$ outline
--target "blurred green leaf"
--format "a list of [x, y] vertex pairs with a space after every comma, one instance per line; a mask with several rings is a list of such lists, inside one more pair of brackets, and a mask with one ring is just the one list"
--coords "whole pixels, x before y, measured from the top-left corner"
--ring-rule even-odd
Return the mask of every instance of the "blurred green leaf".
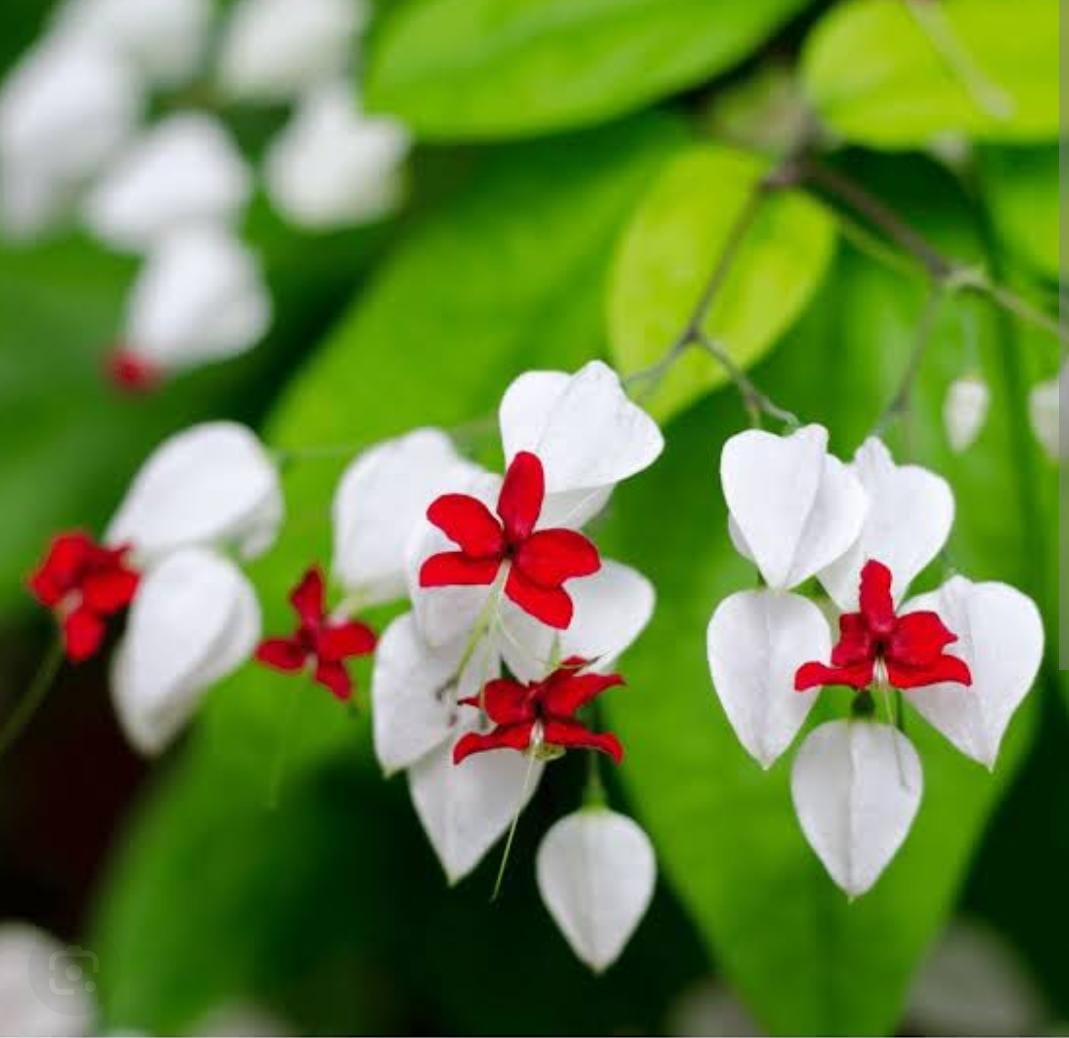
[[812, 103], [831, 129], [850, 141], [887, 149], [922, 147], [941, 134], [964, 134], [976, 140], [1018, 142], [1056, 139], [1059, 128], [1059, 54], [1058, 5], [1056, 0], [951, 0], [939, 4], [918, 0], [853, 0], [832, 8], [812, 32], [804, 52], [803, 74]]
[[[770, 165], [750, 155], [721, 146], [695, 146], [673, 160], [659, 177], [629, 226], [618, 253], [609, 296], [610, 352], [624, 375], [650, 368], [663, 358], [686, 327], [742, 215]], [[797, 192], [765, 195], [702, 326], [744, 369], [758, 360], [795, 319], [819, 285], [834, 249], [834, 226], [831, 217], [819, 204]], [[639, 390], [642, 401], [658, 418], [667, 418], [729, 378], [725, 369], [709, 355], [695, 349], [682, 356], [646, 396]]]
[[705, 0], [468, 0], [412, 0], [387, 17], [372, 41], [366, 84], [367, 101], [374, 109], [401, 117], [421, 138], [466, 139], [517, 136], [595, 123], [619, 115], [708, 78], [739, 61], [804, 4], [807, 0], [750, 0], [746, 3], [711, 3]]

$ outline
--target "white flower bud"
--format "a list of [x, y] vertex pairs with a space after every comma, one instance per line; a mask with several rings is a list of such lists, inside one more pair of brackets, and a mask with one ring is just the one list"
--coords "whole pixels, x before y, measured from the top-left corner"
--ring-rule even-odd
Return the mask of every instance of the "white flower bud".
[[944, 405], [943, 417], [949, 443], [954, 453], [962, 453], [973, 444], [983, 428], [989, 410], [990, 394], [987, 383], [974, 375], [956, 380], [949, 387]]
[[1032, 428], [1037, 440], [1049, 457], [1055, 460], [1060, 459], [1060, 391], [1059, 380], [1055, 378], [1036, 384], [1032, 389], [1029, 396], [1029, 411]]

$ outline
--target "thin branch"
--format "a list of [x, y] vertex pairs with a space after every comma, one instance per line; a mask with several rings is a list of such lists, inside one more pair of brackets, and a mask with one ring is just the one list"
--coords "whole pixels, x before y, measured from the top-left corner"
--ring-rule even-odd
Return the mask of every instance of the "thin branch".
[[759, 425], [762, 413], [791, 427], [798, 427], [801, 423], [796, 415], [774, 403], [767, 395], [762, 392], [730, 355], [730, 352], [703, 332], [699, 332], [695, 344], [706, 351], [723, 366], [739, 391], [746, 409], [753, 425]]
[[63, 660], [63, 646], [58, 638], [49, 650], [41, 664], [27, 692], [17, 704], [0, 734], [0, 758], [5, 754], [25, 729], [42, 703], [58, 672]]

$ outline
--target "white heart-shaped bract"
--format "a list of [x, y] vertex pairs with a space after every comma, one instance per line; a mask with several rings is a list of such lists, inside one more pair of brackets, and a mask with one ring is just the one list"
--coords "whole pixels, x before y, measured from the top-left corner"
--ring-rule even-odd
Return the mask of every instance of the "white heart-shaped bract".
[[1058, 460], [1060, 456], [1060, 389], [1058, 379], [1051, 379], [1039, 383], [1032, 387], [1029, 394], [1029, 412], [1030, 422], [1034, 435], [1046, 454], [1053, 460]]
[[92, 996], [93, 974], [76, 971], [79, 964], [77, 951], [71, 951], [44, 931], [24, 923], [9, 922], [0, 924], [0, 1034], [57, 1038], [91, 1035], [96, 1013]]
[[358, 455], [344, 472], [335, 492], [332, 509], [334, 540], [333, 572], [347, 591], [358, 594], [362, 604], [378, 604], [404, 596], [406, 585], [406, 551], [413, 532], [425, 518], [428, 506], [442, 493], [475, 476], [481, 470], [460, 458], [447, 434], [428, 427], [376, 445]]
[[362, 0], [239, 0], [232, 9], [222, 40], [218, 62], [218, 78], [224, 93], [242, 100], [265, 102], [288, 101], [318, 84], [340, 78], [348, 68], [355, 35], [367, 17], [367, 6]]
[[656, 865], [653, 847], [646, 833], [629, 817], [599, 807], [582, 809], [559, 820], [546, 834], [536, 856], [537, 883], [544, 903], [578, 958], [598, 973], [616, 961], [649, 907], [656, 884]]
[[401, 123], [388, 118], [367, 116], [358, 110], [352, 84], [347, 79], [315, 89], [303, 98], [289, 124], [274, 138], [265, 159], [265, 178], [269, 196], [276, 209], [293, 224], [312, 230], [328, 230], [380, 219], [397, 208], [405, 194], [402, 165], [410, 147], [410, 135]]
[[135, 477], [107, 531], [106, 542], [113, 545], [131, 544], [141, 564], [188, 545], [235, 547], [247, 559], [262, 553], [273, 543], [283, 516], [283, 502], [277, 466], [253, 432], [239, 423], [222, 421], [197, 424], [165, 440], [148, 458]]
[[159, 753], [194, 714], [205, 692], [249, 658], [261, 635], [260, 609], [251, 584], [235, 564], [207, 549], [191, 548], [173, 553], [143, 577], [130, 611], [126, 629], [112, 664], [112, 691], [119, 720], [130, 742], [143, 754]]
[[245, 205], [252, 190], [251, 172], [220, 120], [201, 113], [187, 112], [172, 115], [157, 123], [120, 156], [88, 196], [84, 215], [90, 231], [114, 248], [136, 251], [147, 249], [167, 233], [192, 223], [230, 223]]
[[823, 724], [808, 734], [795, 756], [791, 776], [792, 799], [805, 837], [837, 885], [854, 898], [870, 889], [903, 843], [919, 808], [923, 785], [920, 760], [911, 742], [894, 727], [865, 721], [840, 720]]
[[[454, 740], [448, 739], [407, 770], [410, 793], [421, 824], [452, 885], [474, 869], [529, 801], [536, 789], [544, 766], [541, 762], [508, 748], [473, 754], [457, 766], [452, 759]], [[463, 725], [457, 728], [457, 738], [471, 728]]]
[[797, 736], [820, 690], [794, 691], [794, 676], [801, 665], [811, 660], [826, 660], [830, 654], [832, 641], [827, 619], [812, 601], [794, 593], [769, 590], [749, 590], [732, 594], [718, 605], [707, 628], [707, 653], [714, 689], [740, 742], [750, 755], [767, 770]]
[[148, 255], [127, 302], [122, 350], [161, 371], [177, 371], [238, 356], [257, 344], [269, 328], [273, 304], [254, 254], [231, 232], [220, 226], [200, 225], [173, 231], [158, 242]]
[[57, 34], [91, 38], [114, 46], [150, 80], [163, 86], [174, 87], [187, 83], [196, 73], [204, 54], [214, 12], [212, 0], [69, 0], [60, 7], [51, 30]]
[[[472, 647], [466, 638], [437, 649], [430, 647], [420, 636], [412, 613], [405, 613], [390, 624], [380, 639], [375, 653], [372, 677], [373, 739], [377, 760], [388, 775], [413, 764], [448, 738], [452, 747], [456, 740], [450, 738], [472, 708], [458, 705], [458, 699], [477, 695], [486, 682], [500, 676], [500, 661], [491, 638], [482, 638]], [[457, 674], [467, 651], [469, 655], [462, 673]]]
[[956, 575], [934, 592], [916, 597], [905, 605], [903, 613], [933, 610], [958, 639], [945, 650], [967, 662], [973, 679], [970, 686], [947, 682], [909, 690], [905, 698], [938, 730], [963, 753], [990, 768], [995, 765], [1002, 737], [1013, 715], [1034, 682], [1042, 660], [1044, 644], [1043, 620], [1033, 600], [1014, 588], [998, 581], [975, 583]]
[[943, 411], [944, 424], [951, 449], [956, 453], [962, 453], [972, 445], [979, 435], [986, 420], [990, 404], [990, 392], [986, 382], [974, 375], [955, 380], [948, 389]]
[[786, 590], [803, 582], [847, 550], [861, 528], [867, 506], [863, 491], [846, 467], [827, 453], [827, 429], [811, 424], [785, 437], [750, 429], [731, 437], [723, 447], [720, 468], [722, 487], [729, 511], [733, 539], [740, 552], [755, 562], [769, 587]]
[[896, 603], [901, 600], [913, 579], [935, 558], [945, 545], [953, 523], [955, 507], [952, 491], [945, 479], [917, 465], [896, 465], [886, 446], [877, 437], [869, 437], [858, 450], [850, 467], [861, 483], [869, 499], [868, 512], [859, 536], [847, 552], [818, 574], [820, 581], [842, 611], [857, 610], [861, 569], [868, 560], [876, 560], [888, 567], [893, 575], [892, 594]]
[[664, 441], [656, 421], [629, 399], [616, 372], [600, 361], [591, 361], [576, 373], [529, 371], [512, 382], [504, 396], [498, 413], [507, 464], [522, 450], [536, 454], [543, 464], [547, 494], [610, 487], [652, 465], [663, 449]]

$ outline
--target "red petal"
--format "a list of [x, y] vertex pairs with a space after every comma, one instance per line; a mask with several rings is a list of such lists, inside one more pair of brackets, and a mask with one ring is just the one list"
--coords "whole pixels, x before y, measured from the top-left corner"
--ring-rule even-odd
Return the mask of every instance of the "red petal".
[[459, 546], [466, 555], [474, 559], [501, 558], [505, 548], [505, 536], [500, 523], [482, 502], [471, 496], [459, 494], [447, 494], [436, 499], [427, 510], [427, 519]]
[[930, 664], [939, 657], [946, 646], [957, 640], [957, 636], [948, 630], [934, 611], [922, 611], [905, 615], [899, 618], [889, 642], [887, 652], [888, 660], [906, 667], [920, 667]]
[[567, 592], [560, 588], [546, 588], [529, 580], [517, 566], [513, 566], [510, 570], [505, 587], [505, 593], [509, 599], [530, 615], [551, 627], [564, 630], [570, 625], [573, 613], [573, 604]]
[[94, 546], [90, 537], [80, 531], [58, 534], [54, 537], [44, 560], [29, 578], [29, 587], [37, 599], [44, 605], [50, 607], [57, 605], [64, 595], [75, 588], [81, 571], [90, 559]]
[[88, 574], [83, 581], [81, 587], [84, 603], [89, 607], [99, 613], [106, 614], [117, 612], [129, 605], [138, 587], [139, 577], [136, 572], [123, 568], [113, 568]]
[[486, 734], [470, 733], [463, 736], [454, 747], [453, 756], [454, 764], [459, 764], [470, 754], [505, 748], [523, 751], [529, 747], [533, 721], [520, 724], [501, 726]]
[[611, 733], [597, 733], [574, 721], [549, 720], [544, 724], [544, 741], [550, 745], [568, 748], [591, 748], [607, 754], [618, 764], [622, 761], [623, 751], [617, 738]]
[[375, 632], [366, 624], [356, 621], [350, 621], [328, 626], [319, 631], [316, 641], [317, 654], [323, 661], [338, 662], [347, 658], [368, 655], [374, 651], [377, 641]]
[[818, 662], [808, 662], [798, 669], [795, 676], [795, 690], [800, 692], [819, 686], [844, 685], [859, 689], [867, 688], [873, 681], [873, 663], [867, 662], [847, 667], [829, 667]]
[[281, 671], [290, 672], [301, 670], [305, 665], [308, 659], [308, 654], [305, 648], [294, 638], [269, 638], [262, 641], [256, 650], [255, 657], [258, 661], [268, 666]]
[[420, 587], [429, 587], [489, 585], [496, 579], [501, 564], [499, 559], [471, 559], [462, 552], [443, 552], [430, 557], [423, 564], [420, 571]]
[[104, 621], [99, 615], [86, 608], [79, 608], [72, 611], [63, 622], [63, 636], [66, 653], [69, 659], [75, 662], [84, 661], [96, 653], [104, 639], [106, 629]]
[[353, 689], [352, 681], [344, 665], [338, 662], [320, 661], [317, 666], [314, 673], [314, 680], [326, 688], [339, 700], [346, 701], [351, 698]]
[[465, 701], [482, 707], [496, 725], [510, 725], [534, 720], [533, 696], [529, 687], [508, 679], [497, 679], [487, 683], [479, 696], [472, 697]]
[[519, 567], [530, 580], [547, 588], [556, 588], [568, 579], [590, 575], [597, 572], [601, 565], [598, 551], [592, 542], [582, 534], [569, 529], [552, 529], [534, 533], [519, 545], [515, 558], [515, 566]]
[[609, 688], [621, 686], [625, 683], [621, 675], [617, 674], [604, 675], [592, 673], [578, 674], [573, 670], [557, 670], [547, 681], [542, 701], [547, 712], [559, 718], [569, 718], [584, 705]]
[[862, 569], [860, 583], [860, 610], [871, 633], [880, 636], [887, 636], [891, 634], [895, 620], [893, 603], [891, 595], [892, 574], [886, 566], [875, 560], [869, 560]]
[[529, 452], [521, 451], [515, 455], [507, 471], [497, 504], [497, 511], [503, 522], [509, 542], [515, 544], [527, 538], [533, 530], [541, 511], [544, 498], [544, 475], [542, 463], [537, 456]]
[[841, 615], [839, 620], [840, 638], [832, 652], [831, 661], [836, 666], [852, 666], [874, 659], [874, 649], [872, 639], [862, 613], [847, 613]]
[[322, 621], [325, 611], [325, 581], [321, 568], [317, 565], [308, 569], [299, 583], [290, 594], [290, 601], [302, 623], [309, 627], [316, 627]]
[[148, 392], [158, 387], [162, 379], [162, 370], [133, 353], [120, 348], [110, 354], [106, 362], [108, 375], [113, 385], [124, 391], [132, 393], [141, 393]]
[[888, 679], [890, 685], [898, 689], [910, 689], [945, 682], [953, 682], [968, 686], [972, 684], [971, 673], [967, 664], [959, 658], [951, 655], [941, 655], [927, 665], [920, 667], [903, 666], [890, 660], [887, 661]]

